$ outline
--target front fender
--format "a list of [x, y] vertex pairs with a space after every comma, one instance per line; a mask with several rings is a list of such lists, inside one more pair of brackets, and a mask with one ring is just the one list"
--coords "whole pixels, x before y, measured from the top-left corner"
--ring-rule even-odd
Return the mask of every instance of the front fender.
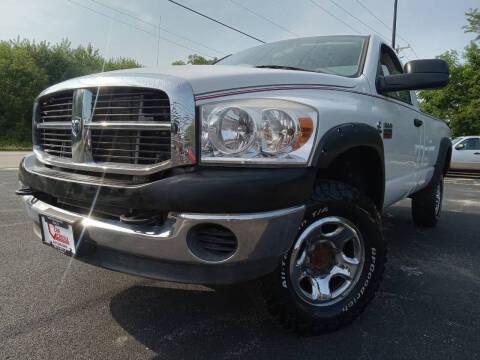
[[[379, 168], [375, 168], [375, 174], [368, 174], [370, 181], [374, 176], [376, 186], [379, 188], [375, 189], [376, 195], [374, 199], [378, 209], [382, 208], [385, 191], [385, 166], [383, 142], [378, 129], [363, 123], [344, 123], [332, 128], [323, 135], [319, 142], [314, 155], [312, 164], [317, 168], [319, 173], [321, 173], [329, 168], [335, 160], [348, 151], [357, 148], [367, 148], [374, 151], [379, 158], [376, 158]], [[370, 161], [368, 158], [364, 160]]]

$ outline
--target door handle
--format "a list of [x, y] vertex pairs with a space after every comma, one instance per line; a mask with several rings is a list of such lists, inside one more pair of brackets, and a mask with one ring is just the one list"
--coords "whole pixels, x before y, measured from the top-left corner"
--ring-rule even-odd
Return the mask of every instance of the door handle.
[[417, 128], [418, 127], [422, 126], [423, 122], [422, 120], [418, 119], [414, 119], [414, 124]]
[[480, 155], [480, 152], [475, 152], [474, 155]]

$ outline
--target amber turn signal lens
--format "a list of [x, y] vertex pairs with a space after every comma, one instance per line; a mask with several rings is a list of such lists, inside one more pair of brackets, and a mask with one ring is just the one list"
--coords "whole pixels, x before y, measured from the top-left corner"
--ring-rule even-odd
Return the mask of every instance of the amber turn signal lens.
[[293, 147], [294, 151], [295, 150], [299, 148], [305, 144], [309, 139], [313, 133], [314, 128], [313, 125], [313, 120], [310, 118], [299, 118], [300, 130], [300, 134], [298, 138], [297, 142]]

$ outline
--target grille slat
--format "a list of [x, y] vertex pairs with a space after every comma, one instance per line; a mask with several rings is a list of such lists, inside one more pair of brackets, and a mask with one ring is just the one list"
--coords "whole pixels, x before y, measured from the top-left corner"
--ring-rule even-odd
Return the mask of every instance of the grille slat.
[[[95, 144], [102, 145], [113, 145], [111, 144], [118, 145], [131, 145], [131, 143], [127, 142], [116, 142], [100, 141], [96, 141]], [[162, 147], [169, 146], [169, 143], [159, 144], [155, 143], [149, 144], [151, 143], [142, 143], [142, 145], [152, 147]]]
[[[42, 136], [46, 137], [47, 136], [59, 136], [67, 138], [71, 138], [71, 134], [56, 133], [52, 132], [44, 132], [43, 131]], [[65, 140], [63, 139], [56, 139], [59, 140]]]
[[45, 147], [51, 148], [51, 147], [55, 148], [59, 147], [57, 148], [71, 148], [71, 145], [67, 145], [63, 144], [57, 145], [45, 143], [43, 143], [44, 148]]
[[[170, 132], [170, 102], [168, 97], [163, 91], [151, 89], [124, 87], [108, 87], [102, 88], [97, 92], [97, 88], [90, 89], [92, 93], [92, 105], [93, 115], [89, 126], [91, 135], [92, 154], [94, 161], [105, 163], [125, 163], [143, 165], [154, 164], [169, 160], [171, 155]], [[73, 98], [73, 90], [46, 96], [41, 99], [39, 111], [40, 117], [37, 129], [39, 136], [40, 144], [46, 153], [56, 156], [72, 158], [71, 127], [71, 117]]]
[[164, 113], [124, 113], [120, 114], [116, 113], [97, 113], [98, 109], [96, 109], [93, 119], [95, 119], [95, 117], [108, 117], [127, 116], [135, 116], [139, 117], [156, 116], [163, 116], [166, 114]]
[[129, 98], [121, 99], [113, 99], [105, 100], [102, 98], [100, 98], [95, 101], [95, 95], [94, 98], [92, 102], [97, 104], [102, 103], [108, 103], [127, 102], [139, 102], [141, 101], [145, 103], [146, 102], [166, 102], [169, 100], [159, 98], [145, 99], [141, 100], [137, 99], [127, 99]]
[[43, 142], [46, 142], [44, 143], [49, 144], [51, 142], [62, 142], [62, 143], [68, 140], [69, 139], [63, 138], [64, 139], [54, 138], [50, 138], [43, 136], [42, 138]]
[[54, 113], [70, 113], [66, 115], [71, 116], [71, 111], [73, 110], [69, 109], [55, 109], [53, 110], [45, 110], [41, 113], [46, 114], [43, 116], [49, 116], [49, 114]]
[[161, 108], [168, 109], [171, 107], [167, 106], [130, 106], [132, 107], [124, 106], [116, 106], [102, 107], [98, 107], [98, 106], [94, 109], [97, 111], [114, 109], [117, 110], [117, 109], [120, 110], [126, 109], [124, 110], [143, 109], [156, 109]]
[[109, 149], [110, 148], [93, 148], [93, 151], [96, 152], [100, 151], [107, 152], [116, 152], [123, 153], [127, 152], [132, 153], [138, 153], [155, 154], [164, 152], [168, 152], [169, 146], [167, 146], [167, 150], [162, 151], [160, 150], [134, 150], [117, 148], [113, 148]]
[[[71, 118], [71, 114], [68, 114], [64, 115], [42, 115], [41, 117], [43, 120], [48, 119], [53, 119], [64, 118], [68, 119]], [[70, 109], [69, 111], [71, 111]]]
[[43, 103], [42, 106], [43, 109], [48, 108], [61, 106], [70, 107], [70, 110], [72, 106], [72, 102], [66, 102], [68, 103], [52, 104]]
[[62, 155], [66, 155], [63, 157], [71, 157], [71, 151], [56, 150], [52, 149], [44, 149], [45, 152], [54, 154], [55, 155], [57, 154]]
[[[164, 139], [169, 141], [170, 140], [170, 136], [163, 135], [155, 136], [150, 136], [142, 135], [141, 138], [144, 139], [151, 139], [160, 140]], [[106, 137], [110, 138], [114, 137], [114, 138], [118, 136], [116, 135], [112, 135], [104, 134], [100, 135], [92, 134], [92, 138]], [[123, 135], [120, 137], [125, 138], [137, 138], [140, 136], [136, 135]]]
[[[118, 92], [119, 89], [122, 89], [119, 91], [125, 91], [125, 89], [133, 89], [131, 88], [110, 88], [118, 90], [113, 92], [109, 93], [105, 91], [108, 91], [105, 87], [98, 92], [98, 97], [108, 97], [115, 96], [116, 98], [125, 97], [123, 96], [130, 97], [135, 96], [135, 97], [139, 96], [152, 95], [152, 94], [154, 90], [142, 91], [122, 92]], [[97, 91], [98, 90], [94, 89], [92, 91], [94, 96], [96, 96], [97, 95]], [[168, 99], [162, 98], [163, 100], [167, 100]]]
[[95, 154], [94, 157], [97, 158], [104, 158], [123, 159], [133, 160], [135, 159], [142, 160], [146, 160], [150, 161], [155, 159], [151, 157], [130, 156], [114, 155], [104, 154], [106, 155], [100, 154]]

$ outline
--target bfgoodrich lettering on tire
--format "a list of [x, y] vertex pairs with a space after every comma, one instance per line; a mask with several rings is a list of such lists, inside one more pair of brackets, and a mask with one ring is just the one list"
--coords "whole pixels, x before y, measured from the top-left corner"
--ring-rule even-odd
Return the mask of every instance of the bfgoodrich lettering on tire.
[[314, 334], [334, 330], [349, 323], [358, 316], [374, 296], [382, 277], [385, 260], [385, 249], [379, 213], [372, 202], [354, 188], [339, 182], [325, 181], [317, 186], [309, 203], [295, 242], [289, 252], [285, 254], [278, 269], [260, 282], [260, 289], [267, 309], [277, 323], [284, 328], [307, 334]]

